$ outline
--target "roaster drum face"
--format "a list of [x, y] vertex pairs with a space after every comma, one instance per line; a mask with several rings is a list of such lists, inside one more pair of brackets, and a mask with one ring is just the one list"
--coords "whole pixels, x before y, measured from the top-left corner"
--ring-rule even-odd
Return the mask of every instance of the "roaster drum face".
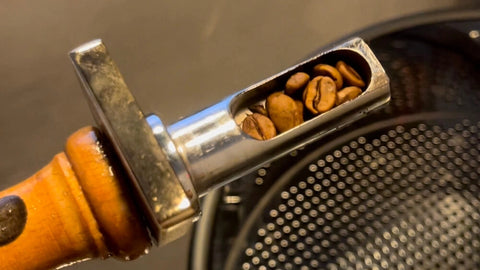
[[388, 106], [342, 131], [293, 153], [224, 188], [214, 210], [216, 214], [209, 245], [209, 266], [213, 269], [373, 269], [479, 269], [480, 262], [480, 44], [467, 35], [472, 25], [480, 27], [480, 22], [446, 23], [424, 26], [378, 37], [369, 41], [370, 46], [384, 67], [391, 80], [392, 100]]

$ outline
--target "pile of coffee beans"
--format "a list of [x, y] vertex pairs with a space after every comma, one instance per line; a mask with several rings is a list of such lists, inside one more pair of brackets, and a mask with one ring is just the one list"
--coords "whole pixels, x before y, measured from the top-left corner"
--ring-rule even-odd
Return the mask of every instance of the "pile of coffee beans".
[[250, 106], [249, 109], [252, 113], [247, 115], [242, 124], [242, 130], [253, 138], [260, 140], [267, 140], [272, 138], [279, 134], [299, 125], [305, 121], [328, 111], [334, 107], [353, 99], [360, 95], [366, 86], [365, 82], [357, 71], [343, 61], [337, 61], [335, 67], [327, 64], [319, 64], [314, 67], [310, 74], [303, 72], [298, 72], [294, 74], [287, 80], [284, 90], [273, 93], [266, 98], [265, 105], [257, 104]]

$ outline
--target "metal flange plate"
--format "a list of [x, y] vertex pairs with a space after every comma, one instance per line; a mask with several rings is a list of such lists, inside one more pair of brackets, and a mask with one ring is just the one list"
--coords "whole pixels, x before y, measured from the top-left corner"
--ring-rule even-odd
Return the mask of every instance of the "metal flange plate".
[[123, 78], [118, 68], [111, 58], [106, 47], [101, 40], [95, 40], [78, 47], [69, 54], [87, 96], [90, 106], [98, 124], [112, 143], [132, 184], [134, 192], [148, 222], [153, 238], [160, 244], [167, 243], [185, 232], [186, 228], [198, 214], [199, 208], [194, 191], [187, 189], [180, 183], [165, 154], [157, 142], [152, 131]]

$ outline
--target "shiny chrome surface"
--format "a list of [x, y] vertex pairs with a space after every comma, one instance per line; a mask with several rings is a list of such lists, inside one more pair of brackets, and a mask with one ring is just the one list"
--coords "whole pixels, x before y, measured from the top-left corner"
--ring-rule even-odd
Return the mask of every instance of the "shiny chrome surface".
[[[177, 178], [180, 182], [186, 191], [188, 196], [192, 202], [196, 205], [198, 205], [198, 197], [184, 162], [181, 158], [174, 143], [170, 137], [165, 127], [160, 118], [155, 115], [151, 115], [146, 117], [147, 122], [152, 129], [154, 135], [160, 148], [162, 149], [167, 159], [172, 167], [175, 174]], [[198, 217], [200, 216], [194, 216], [194, 222]], [[201, 212], [197, 211], [197, 215]]]
[[178, 164], [169, 159], [171, 155], [169, 149], [171, 145], [168, 140], [168, 136], [163, 136], [163, 130], [161, 122], [156, 124], [155, 137], [118, 69], [101, 40], [94, 40], [79, 47], [70, 53], [70, 57], [85, 91], [95, 117], [98, 123], [112, 143], [132, 184], [137, 199], [149, 224], [149, 228], [153, 237], [160, 245], [178, 238], [184, 234], [199, 211], [197, 197], [189, 181], [182, 174], [178, 175], [184, 180], [180, 182], [171, 166]]
[[[363, 117], [371, 111], [387, 103], [390, 99], [389, 80], [380, 64], [364, 41], [359, 38], [355, 38], [309, 59], [265, 80], [232, 95], [221, 102], [187, 118], [175, 123], [167, 128], [170, 135], [186, 164], [198, 195], [204, 195], [209, 191], [253, 170], [270, 161], [339, 129]], [[293, 73], [309, 68], [325, 59], [340, 56], [347, 57], [363, 68], [363, 74], [370, 74], [369, 85], [362, 95], [350, 102], [341, 105], [267, 141], [258, 141], [241, 132], [240, 124], [245, 115], [246, 107], [254, 101], [266, 96], [274, 91], [280, 91], [284, 87], [280, 84]]]

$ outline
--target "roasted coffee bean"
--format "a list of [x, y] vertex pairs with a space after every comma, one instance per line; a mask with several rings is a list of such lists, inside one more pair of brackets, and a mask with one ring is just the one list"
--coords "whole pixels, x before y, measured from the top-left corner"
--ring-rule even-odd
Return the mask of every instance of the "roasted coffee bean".
[[325, 76], [319, 81], [318, 85], [318, 89], [320, 92], [320, 100], [316, 106], [317, 112], [318, 110], [320, 114], [321, 113], [325, 112], [331, 109], [335, 105], [336, 95], [336, 86], [334, 80], [329, 77]]
[[276, 92], [267, 97], [266, 104], [266, 108], [269, 116], [272, 121], [277, 129], [278, 132], [284, 132], [302, 123], [303, 123], [303, 113], [299, 110], [296, 102], [290, 97], [280, 92]]
[[306, 73], [302, 72], [298, 72], [296, 73], [290, 77], [286, 83], [285, 90], [285, 94], [290, 95], [292, 95], [299, 90], [304, 88], [307, 84], [310, 78], [310, 76]]
[[349, 86], [351, 87], [346, 87], [341, 90], [337, 92], [337, 96], [336, 103], [337, 106], [347, 101], [348, 101], [352, 100], [357, 97], [362, 93], [362, 91], [359, 87], [353, 86]]
[[252, 110], [252, 112], [261, 114], [265, 116], [268, 116], [268, 114], [264, 106], [259, 104], [254, 104], [256, 105], [252, 105], [248, 107], [251, 112]]
[[313, 68], [313, 72], [315, 76], [328, 76], [334, 80], [337, 90], [341, 89], [343, 85], [343, 80], [342, 76], [338, 70], [334, 67], [326, 64], [318, 64]]
[[324, 76], [318, 76], [313, 79], [307, 86], [304, 93], [304, 102], [307, 109], [314, 114], [319, 114], [327, 111], [331, 109], [335, 105], [336, 95], [336, 86], [334, 82], [330, 77]]
[[[366, 85], [364, 81], [357, 71], [341, 60], [336, 63], [335, 67], [324, 63], [321, 63], [314, 66], [310, 74], [303, 72], [297, 72], [289, 77], [283, 90], [279, 89], [274, 93], [267, 97], [264, 106], [259, 102], [248, 107], [253, 114], [246, 117], [242, 124], [242, 130], [254, 138], [261, 140], [267, 140], [300, 124], [304, 121], [303, 117], [305, 108], [310, 112], [305, 115], [309, 117], [315, 116], [331, 110], [334, 106], [338, 106], [359, 96]], [[311, 75], [314, 79], [309, 79]]]
[[356, 86], [361, 88], [365, 87], [365, 83], [362, 79], [360, 75], [350, 66], [348, 65], [343, 61], [338, 61], [336, 65], [337, 70], [338, 70], [348, 84], [352, 86]]
[[267, 140], [272, 138], [276, 136], [277, 134], [275, 127], [272, 121], [268, 117], [258, 113], [254, 113], [247, 116], [244, 120], [242, 124], [242, 130], [253, 138], [260, 140]]
[[318, 76], [314, 78], [313, 78], [307, 85], [303, 93], [303, 99], [305, 107], [311, 112], [315, 115], [319, 113], [315, 107], [316, 103], [317, 104], [320, 97], [319, 95], [320, 95], [317, 90], [319, 81], [324, 77], [322, 76]]

